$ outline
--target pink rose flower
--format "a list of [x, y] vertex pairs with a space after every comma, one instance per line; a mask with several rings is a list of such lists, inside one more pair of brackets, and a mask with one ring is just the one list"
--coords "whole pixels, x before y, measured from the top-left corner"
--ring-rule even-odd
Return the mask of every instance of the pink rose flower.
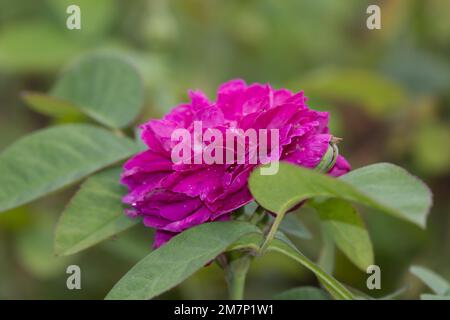
[[[194, 122], [201, 122], [203, 132], [210, 129], [216, 129], [221, 131], [237, 129], [277, 129], [279, 133], [279, 142], [275, 160], [283, 160], [308, 168], [315, 168], [320, 162], [328, 149], [332, 137], [328, 128], [328, 113], [311, 110], [306, 105], [306, 98], [302, 92], [294, 94], [285, 89], [274, 90], [270, 85], [256, 84], [247, 85], [243, 80], [233, 80], [218, 87], [217, 101], [211, 101], [200, 91], [189, 91], [190, 103], [179, 105], [160, 120], [153, 119], [142, 125], [142, 139], [149, 148], [125, 162], [121, 181], [130, 189], [123, 201], [132, 207], [126, 211], [129, 216], [142, 216], [144, 225], [157, 229], [154, 247], [159, 247], [176, 234], [196, 225], [210, 221], [227, 220], [233, 211], [247, 204], [253, 200], [246, 183], [252, 170], [262, 162], [228, 163], [199, 164], [173, 163], [172, 158], [172, 151], [178, 142], [172, 139], [173, 130], [182, 128], [190, 132], [194, 132]], [[329, 175], [338, 176], [350, 171], [349, 163], [340, 155], [333, 168], [329, 171]]]

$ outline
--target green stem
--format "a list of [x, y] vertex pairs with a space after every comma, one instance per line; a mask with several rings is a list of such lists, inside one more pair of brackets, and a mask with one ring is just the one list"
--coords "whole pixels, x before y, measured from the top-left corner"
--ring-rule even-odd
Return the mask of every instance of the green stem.
[[246, 277], [250, 264], [251, 257], [247, 256], [243, 256], [231, 261], [225, 270], [226, 274], [226, 280], [228, 285], [229, 295], [230, 300], [242, 300], [244, 296], [245, 284]]
[[262, 245], [261, 246], [260, 251], [260, 255], [263, 255], [267, 249], [270, 243], [274, 238], [277, 231], [284, 217], [285, 213], [286, 210], [282, 210], [277, 215]]

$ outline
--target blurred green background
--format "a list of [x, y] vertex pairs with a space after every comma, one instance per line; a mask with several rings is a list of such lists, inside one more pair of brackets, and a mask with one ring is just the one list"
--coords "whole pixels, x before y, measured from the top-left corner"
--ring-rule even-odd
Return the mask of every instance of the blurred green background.
[[[201, 88], [213, 98], [216, 87], [222, 82], [239, 77], [249, 82], [269, 82], [275, 87], [287, 87], [296, 91], [304, 89], [313, 108], [331, 111], [332, 133], [344, 139], [339, 147], [355, 168], [375, 162], [386, 161], [403, 166], [426, 181], [434, 193], [434, 205], [425, 231], [407, 223], [376, 212], [363, 211], [374, 244], [376, 261], [382, 271], [382, 289], [369, 292], [365, 288], [367, 275], [357, 269], [341, 254], [337, 254], [336, 276], [340, 280], [377, 297], [405, 286], [402, 298], [417, 298], [424, 286], [407, 272], [410, 264], [423, 264], [450, 279], [450, 0], [395, 0], [377, 1], [295, 0], [287, 1], [265, 0], [180, 0], [174, 1], [152, 0], [121, 1], [107, 0], [0, 1], [0, 150], [25, 134], [46, 126], [78, 119], [50, 119], [28, 109], [21, 98], [23, 90], [47, 92], [63, 68], [81, 54], [96, 50], [116, 51], [128, 56], [138, 66], [146, 86], [146, 108], [137, 123], [162, 115], [174, 105], [187, 99], [187, 88]], [[101, 299], [127, 270], [151, 250], [152, 230], [139, 226], [80, 254], [62, 259], [52, 255], [53, 231], [59, 215], [77, 186], [73, 186], [49, 197], [0, 215], [0, 299]], [[282, 256], [269, 255], [254, 262], [248, 279], [247, 298], [270, 298], [277, 292], [296, 286], [317, 284], [313, 275]], [[213, 299], [226, 297], [225, 281], [218, 267], [212, 264], [161, 298]], [[309, 211], [296, 213], [313, 231], [314, 239], [296, 243], [312, 258], [317, 258], [321, 243], [316, 219]], [[66, 290], [66, 266], [77, 263], [82, 269], [82, 290]], [[382, 29], [370, 31], [366, 27], [366, 9], [369, 4], [378, 4], [382, 11]], [[82, 29], [70, 31], [65, 28], [68, 4], [77, 4], [81, 7]]]

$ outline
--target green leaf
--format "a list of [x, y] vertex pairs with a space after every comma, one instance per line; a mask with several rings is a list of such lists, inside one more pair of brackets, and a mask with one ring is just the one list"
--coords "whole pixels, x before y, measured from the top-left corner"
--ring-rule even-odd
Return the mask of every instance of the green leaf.
[[83, 115], [81, 111], [66, 101], [53, 97], [44, 94], [33, 92], [24, 92], [22, 95], [23, 100], [26, 102], [29, 107], [35, 111], [44, 115], [59, 118], [68, 118], [79, 117]]
[[176, 236], [163, 246], [152, 252], [133, 267], [113, 288], [105, 299], [150, 299], [172, 288], [190, 276], [222, 252], [235, 241], [246, 234], [258, 232], [257, 227], [248, 223], [237, 221], [229, 221], [227, 222], [216, 222], [203, 224], [187, 230]]
[[417, 224], [424, 228], [426, 224], [426, 218], [432, 203], [432, 195], [429, 189], [423, 182], [400, 167], [387, 163], [380, 163], [367, 166], [350, 172], [339, 178], [354, 187], [374, 200], [374, 207], [385, 211], [390, 212], [398, 217], [403, 218]]
[[69, 102], [80, 109], [95, 120], [107, 126], [115, 128], [128, 126], [137, 116], [143, 105], [144, 94], [141, 79], [134, 66], [122, 58], [118, 55], [102, 53], [98, 53], [85, 56], [74, 65], [65, 73], [52, 90], [51, 95]]
[[121, 200], [126, 193], [126, 188], [119, 184], [121, 168], [112, 168], [97, 174], [89, 178], [81, 185], [80, 189], [75, 195], [63, 213], [57, 226], [55, 240], [55, 253], [58, 255], [70, 255], [92, 246], [106, 239], [135, 225], [140, 219], [131, 219], [124, 214], [124, 207]]
[[258, 252], [262, 243], [263, 239], [262, 234], [260, 230], [255, 231], [257, 232], [247, 234], [243, 236], [229, 246], [227, 247], [226, 251], [243, 250], [250, 250], [256, 253]]
[[321, 202], [317, 201], [313, 202], [313, 207], [316, 208], [324, 228], [328, 234], [330, 234], [339, 249], [359, 268], [365, 272], [368, 266], [373, 264], [374, 257], [372, 245], [369, 235], [362, 219], [350, 203], [344, 200], [333, 198]]
[[293, 288], [278, 294], [273, 298], [276, 300], [330, 300], [330, 296], [326, 292], [319, 288], [306, 286], [307, 287], [303, 287]]
[[335, 267], [335, 246], [334, 241], [332, 237], [322, 224], [321, 226], [322, 246], [319, 257], [318, 262], [319, 266], [326, 272], [332, 275]]
[[280, 225], [280, 230], [281, 230], [290, 235], [296, 237], [303, 239], [309, 239], [313, 236], [311, 234], [303, 223], [293, 214], [290, 214], [285, 217], [284, 218]]
[[343, 285], [333, 277], [327, 273], [304, 255], [288, 240], [279, 236], [271, 242], [267, 250], [277, 252], [284, 254], [289, 257], [298, 262], [308, 269], [313, 272], [324, 285], [327, 290], [337, 299], [349, 300], [354, 298], [351, 292]]
[[420, 279], [430, 288], [438, 295], [450, 295], [450, 284], [444, 278], [432, 271], [426, 268], [419, 266], [412, 266], [409, 271]]
[[273, 175], [261, 175], [261, 168], [254, 170], [249, 179], [249, 188], [258, 203], [268, 210], [279, 214], [288, 210], [303, 200], [320, 196], [339, 198], [367, 205], [424, 227], [429, 209], [431, 205], [431, 194], [426, 185], [403, 169], [394, 165], [386, 163], [375, 164], [355, 170], [337, 179], [292, 164], [281, 162], [277, 174]]
[[44, 129], [22, 138], [6, 149], [0, 155], [0, 212], [21, 205], [76, 181], [93, 172], [130, 156], [139, 150], [136, 144], [130, 139], [117, 136], [107, 130], [90, 125], [78, 124], [71, 124]]

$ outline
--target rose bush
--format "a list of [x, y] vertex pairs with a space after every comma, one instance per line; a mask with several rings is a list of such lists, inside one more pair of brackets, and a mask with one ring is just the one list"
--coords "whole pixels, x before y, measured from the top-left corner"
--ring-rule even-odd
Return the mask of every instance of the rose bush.
[[[252, 261], [268, 252], [277, 252], [292, 259], [313, 272], [330, 295], [317, 288], [321, 295], [338, 299], [361, 299], [333, 276], [334, 252], [326, 246], [337, 247], [357, 268], [364, 271], [375, 262], [372, 242], [356, 203], [424, 227], [432, 201], [431, 191], [421, 181], [396, 165], [385, 163], [373, 164], [350, 171], [350, 165], [339, 154], [336, 144], [339, 139], [332, 136], [328, 127], [328, 113], [310, 110], [302, 92], [294, 94], [284, 89], [276, 90], [267, 85], [257, 84], [247, 85], [243, 80], [233, 80], [219, 87], [217, 101], [211, 101], [200, 91], [190, 91], [191, 103], [179, 105], [161, 120], [151, 120], [142, 126], [142, 138], [146, 146], [127, 135], [134, 123], [133, 116], [139, 114], [143, 103], [143, 92], [136, 69], [126, 60], [111, 55], [96, 54], [86, 56], [67, 70], [50, 94], [30, 93], [24, 95], [27, 103], [37, 109], [59, 115], [62, 111], [75, 114], [86, 122], [62, 124], [39, 130], [18, 140], [0, 154], [0, 212], [11, 210], [81, 180], [80, 186], [64, 210], [56, 227], [54, 249], [57, 256], [75, 254], [115, 236], [141, 221], [128, 218], [141, 216], [145, 225], [156, 228], [155, 250], [150, 252], [119, 280], [107, 295], [107, 299], [150, 299], [174, 287], [208, 264], [215, 262], [223, 269], [231, 299], [244, 298], [246, 275]], [[317, 214], [315, 230], [320, 230], [324, 238], [322, 249], [328, 268], [309, 259], [289, 237], [307, 239], [315, 236], [301, 221], [303, 203]], [[433, 298], [447, 298], [447, 291], [439, 290]], [[415, 273], [429, 278], [428, 273], [416, 268]], [[182, 162], [174, 156], [176, 150], [183, 153]], [[214, 162], [205, 161], [214, 153]], [[248, 132], [260, 135], [258, 141]], [[298, 212], [286, 216], [294, 207]], [[270, 139], [263, 133], [270, 131]], [[228, 159], [223, 163], [223, 152]], [[101, 82], [104, 89], [95, 86]], [[277, 168], [267, 173], [268, 168]]]

